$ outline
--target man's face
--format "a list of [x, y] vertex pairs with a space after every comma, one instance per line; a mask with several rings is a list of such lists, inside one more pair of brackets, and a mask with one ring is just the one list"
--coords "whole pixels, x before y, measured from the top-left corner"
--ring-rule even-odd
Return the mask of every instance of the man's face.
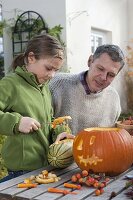
[[89, 71], [87, 75], [86, 80], [88, 84], [89, 88], [91, 91], [92, 92], [97, 92], [102, 90], [111, 84], [115, 77], [118, 73], [121, 66], [120, 62], [116, 62], [112, 61], [110, 57], [107, 53], [103, 53], [100, 57], [95, 59], [95, 60], [92, 59], [89, 63]]

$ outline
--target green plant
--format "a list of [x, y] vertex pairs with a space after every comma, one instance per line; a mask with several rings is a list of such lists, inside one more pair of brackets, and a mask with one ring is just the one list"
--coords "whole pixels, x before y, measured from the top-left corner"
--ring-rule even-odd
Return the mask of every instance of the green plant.
[[[30, 21], [30, 23], [25, 23], [21, 28], [30, 32], [31, 32], [31, 37], [36, 36], [34, 35], [38, 34], [38, 30], [43, 31], [42, 27], [42, 23], [41, 19], [32, 19], [32, 25]], [[10, 36], [11, 38], [12, 36], [12, 32], [14, 31], [15, 25], [16, 22], [19, 16], [17, 16], [15, 20], [15, 18], [11, 18], [7, 20], [4, 20], [0, 21], [0, 37], [3, 37], [3, 29], [6, 28], [8, 33]], [[65, 45], [61, 38], [61, 35], [63, 27], [59, 24], [60, 25], [57, 25], [51, 28], [48, 27], [48, 34], [49, 34], [55, 37], [65, 46]], [[18, 30], [20, 26], [19, 27], [19, 22], [18, 25]], [[20, 38], [16, 38], [14, 39], [18, 39]], [[16, 29], [15, 31], [17, 31]]]
[[0, 21], [0, 37], [3, 37], [3, 30], [6, 26], [6, 21], [4, 20], [2, 21]]
[[0, 136], [0, 179], [7, 175], [7, 170], [4, 165], [4, 162], [1, 156], [1, 152], [2, 146], [4, 142], [6, 137], [1, 135]]
[[49, 27], [48, 29], [48, 33], [53, 36], [57, 38], [61, 43], [62, 44], [65, 46], [65, 45], [61, 38], [61, 34], [63, 27], [60, 25], [56, 25], [56, 26], [50, 29]]
[[4, 75], [4, 61], [3, 52], [1, 52], [0, 55], [0, 80]]
[[133, 116], [133, 112], [130, 112], [126, 113], [121, 113], [119, 117], [118, 121], [121, 121], [130, 117]]
[[15, 18], [11, 18], [7, 20], [5, 20], [5, 19], [0, 21], [0, 37], [3, 37], [3, 30], [6, 28], [9, 35], [11, 36], [14, 26], [16, 21]]

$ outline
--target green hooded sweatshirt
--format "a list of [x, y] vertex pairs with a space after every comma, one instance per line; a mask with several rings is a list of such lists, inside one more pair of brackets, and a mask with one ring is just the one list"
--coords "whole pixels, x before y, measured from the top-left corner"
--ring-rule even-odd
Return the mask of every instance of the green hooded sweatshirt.
[[[4, 77], [0, 82], [0, 134], [8, 136], [2, 150], [2, 156], [5, 162], [6, 167], [11, 170], [17, 171], [18, 170], [32, 170], [37, 169], [48, 164], [47, 161], [47, 153], [49, 145], [51, 142], [51, 128], [49, 123], [51, 123], [52, 115], [51, 96], [48, 87], [47, 83], [40, 86], [38, 84], [35, 77], [32, 73], [26, 71], [25, 67], [17, 67], [14, 73], [12, 73]], [[25, 116], [34, 118], [42, 124], [40, 129], [27, 134], [19, 132], [16, 128], [19, 124], [20, 119]]]

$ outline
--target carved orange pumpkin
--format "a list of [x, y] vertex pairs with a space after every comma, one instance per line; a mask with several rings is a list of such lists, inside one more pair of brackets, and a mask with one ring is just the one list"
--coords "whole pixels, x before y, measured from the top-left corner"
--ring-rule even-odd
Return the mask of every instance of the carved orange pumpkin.
[[133, 162], [133, 141], [132, 137], [126, 130], [118, 128], [89, 128], [83, 130], [79, 132], [75, 138], [73, 145], [73, 154], [75, 162], [76, 162], [80, 169], [89, 171], [93, 171], [95, 173], [104, 173], [110, 175], [116, 175], [120, 173], [121, 173], [129, 168]]

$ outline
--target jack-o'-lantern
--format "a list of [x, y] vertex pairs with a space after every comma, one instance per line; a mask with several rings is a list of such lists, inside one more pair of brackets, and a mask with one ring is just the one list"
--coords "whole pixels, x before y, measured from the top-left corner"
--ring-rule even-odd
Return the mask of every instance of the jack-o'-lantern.
[[133, 139], [132, 137], [126, 130], [118, 128], [90, 128], [82, 130], [78, 133], [74, 140], [73, 147], [73, 153], [74, 159], [77, 164], [81, 170], [93, 171], [95, 173], [104, 173], [110, 175], [116, 175], [123, 172], [129, 168], [133, 162]]

